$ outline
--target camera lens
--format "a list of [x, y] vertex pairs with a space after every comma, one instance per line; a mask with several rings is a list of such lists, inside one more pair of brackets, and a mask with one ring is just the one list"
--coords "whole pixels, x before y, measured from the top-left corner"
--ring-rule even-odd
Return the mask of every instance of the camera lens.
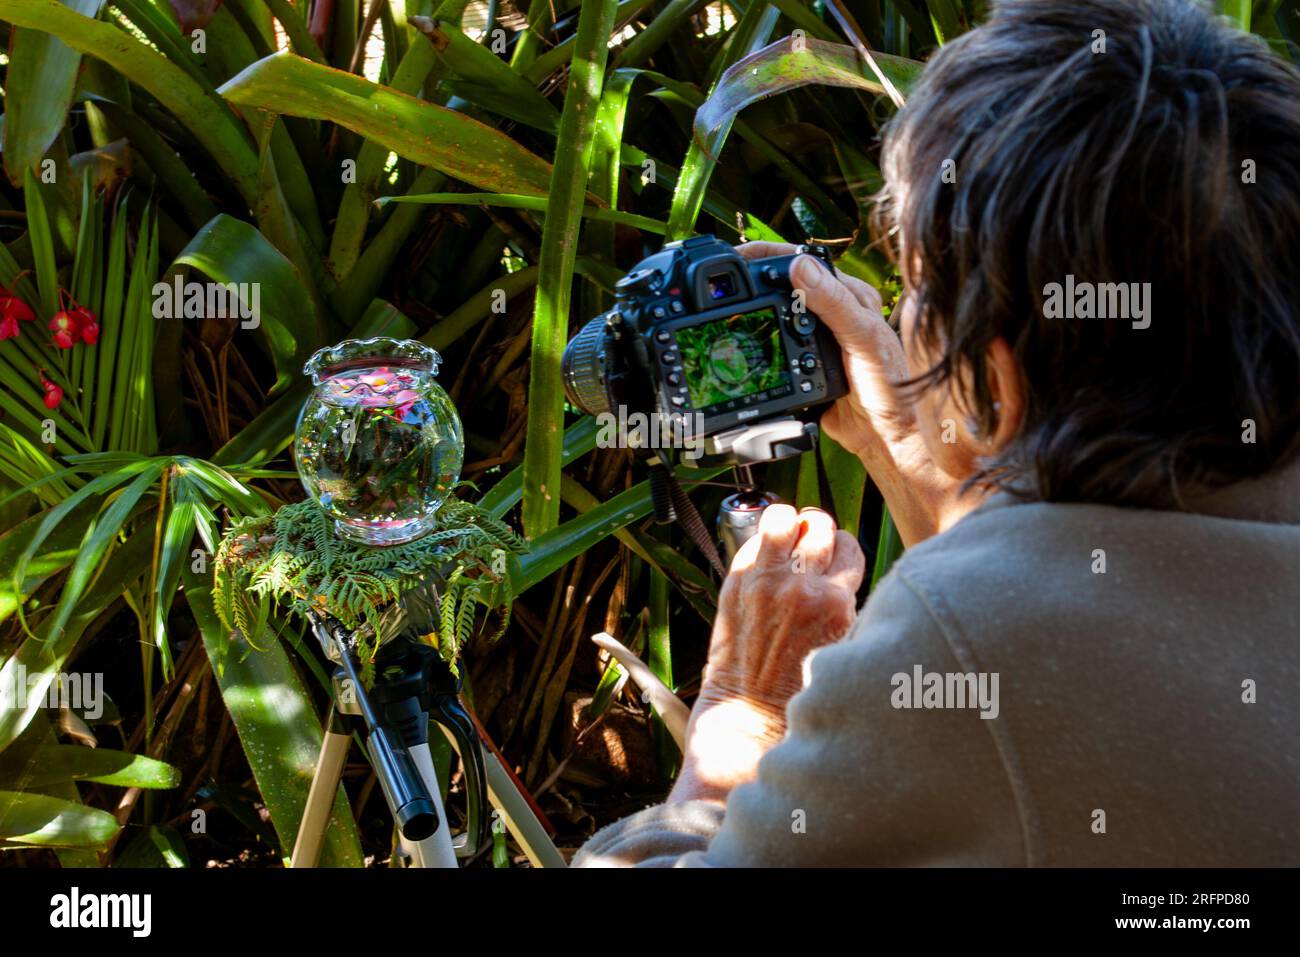
[[600, 316], [588, 322], [567, 345], [562, 356], [562, 378], [566, 396], [571, 403], [592, 416], [611, 411], [605, 384], [605, 316]]
[[708, 287], [711, 299], [716, 300], [729, 298], [735, 295], [735, 285], [732, 275], [728, 273], [721, 273], [708, 277]]

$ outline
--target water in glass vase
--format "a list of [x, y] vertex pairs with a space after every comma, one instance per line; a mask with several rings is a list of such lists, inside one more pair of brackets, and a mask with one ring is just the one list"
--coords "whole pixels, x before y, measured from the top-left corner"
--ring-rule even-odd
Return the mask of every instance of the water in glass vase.
[[300, 414], [294, 445], [298, 470], [306, 491], [334, 518], [337, 531], [349, 539], [371, 545], [396, 544], [413, 540], [432, 529], [436, 511], [451, 493], [463, 463], [463, 433], [454, 405], [434, 378], [438, 365], [437, 353], [417, 342], [375, 339], [347, 342], [317, 353], [305, 368], [317, 386]]

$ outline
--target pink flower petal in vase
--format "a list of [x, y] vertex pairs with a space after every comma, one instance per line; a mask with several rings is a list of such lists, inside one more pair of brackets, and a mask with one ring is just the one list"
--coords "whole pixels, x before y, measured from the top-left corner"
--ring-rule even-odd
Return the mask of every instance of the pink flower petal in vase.
[[361, 376], [361, 381], [375, 391], [380, 393], [385, 392], [395, 386], [395, 378], [387, 368], [376, 369], [373, 373]]

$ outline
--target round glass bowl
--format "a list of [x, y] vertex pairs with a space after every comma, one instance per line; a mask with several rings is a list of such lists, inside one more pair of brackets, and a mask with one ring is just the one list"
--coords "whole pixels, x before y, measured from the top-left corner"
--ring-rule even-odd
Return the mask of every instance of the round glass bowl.
[[339, 535], [363, 544], [382, 546], [412, 541], [433, 529], [436, 511], [451, 493], [463, 465], [464, 445], [461, 422], [452, 401], [436, 380], [441, 356], [420, 342], [382, 338], [346, 341], [315, 353], [304, 368], [315, 388], [300, 413], [295, 436], [295, 459], [305, 491], [333, 518]]

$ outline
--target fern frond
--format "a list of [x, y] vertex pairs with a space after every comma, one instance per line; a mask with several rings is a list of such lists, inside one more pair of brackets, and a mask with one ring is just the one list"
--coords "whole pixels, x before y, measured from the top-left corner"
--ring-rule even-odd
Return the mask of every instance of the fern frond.
[[363, 681], [372, 670], [387, 613], [399, 607], [402, 597], [431, 584], [438, 624], [427, 636], [451, 667], [478, 626], [478, 604], [497, 606], [484, 612], [484, 628], [494, 609], [502, 618], [493, 640], [506, 630], [513, 595], [501, 564], [502, 553], [522, 553], [528, 546], [510, 527], [468, 502], [452, 498], [438, 510], [438, 528], [414, 542], [380, 548], [366, 547], [337, 536], [332, 519], [315, 502], [305, 501], [282, 507], [274, 515], [247, 518], [231, 526], [217, 551], [215, 594], [217, 610], [227, 628], [240, 630], [250, 642], [262, 634], [269, 608], [283, 606], [300, 617], [310, 611], [326, 612], [357, 633], [358, 650], [363, 666]]

